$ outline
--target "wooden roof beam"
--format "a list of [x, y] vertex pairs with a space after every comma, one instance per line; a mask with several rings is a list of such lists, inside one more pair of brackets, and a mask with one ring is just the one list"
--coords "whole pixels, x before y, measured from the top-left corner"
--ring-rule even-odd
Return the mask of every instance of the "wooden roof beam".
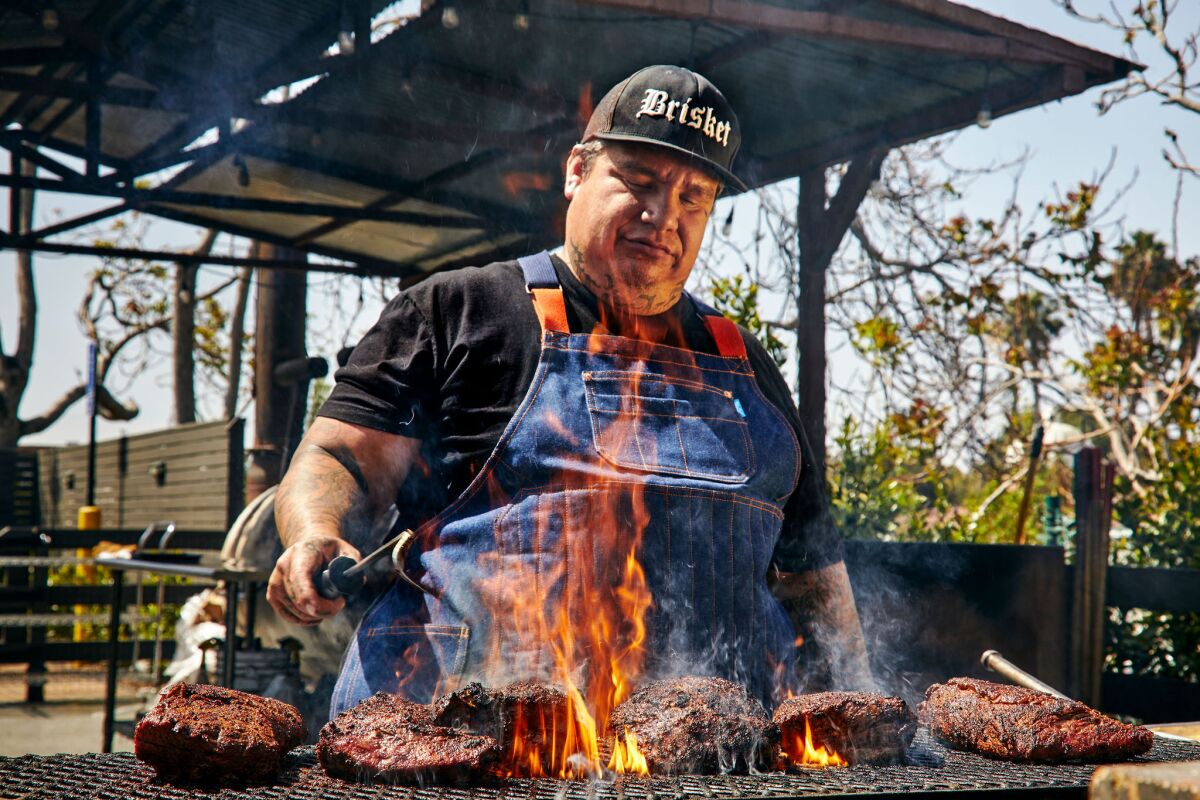
[[85, 102], [97, 94], [101, 104], [167, 111], [187, 111], [195, 104], [184, 97], [165, 97], [156, 90], [112, 86], [107, 84], [95, 88], [87, 81], [68, 80], [0, 71], [0, 90], [74, 100]]
[[1087, 87], [1078, 68], [1060, 66], [1043, 79], [1023, 79], [990, 86], [986, 92], [982, 91], [916, 109], [905, 115], [874, 127], [847, 132], [835, 139], [810, 146], [767, 160], [752, 158], [748, 170], [755, 185], [761, 185], [812, 168], [846, 161], [859, 153], [878, 148], [890, 148], [933, 136], [971, 124], [985, 100], [995, 117], [1060, 99], [1070, 93], [1065, 87], [1076, 86], [1078, 92]]
[[1045, 63], [1061, 63], [1063, 58], [1040, 47], [1033, 47], [1008, 37], [986, 34], [982, 35], [925, 27], [917, 27], [820, 12], [801, 11], [744, 0], [581, 0], [587, 3], [640, 13], [688, 19], [702, 19], [709, 22], [780, 34], [809, 36], [974, 58]]
[[476, 230], [483, 229], [507, 232], [524, 232], [509, 226], [498, 228], [488, 219], [445, 215], [425, 212], [399, 211], [379, 207], [285, 200], [170, 189], [137, 189], [97, 185], [94, 181], [74, 180], [58, 180], [16, 175], [0, 175], [0, 186], [54, 192], [122, 198], [134, 208], [161, 203], [201, 207], [216, 210], [231, 210], [334, 218], [353, 222], [372, 221]]
[[944, 22], [983, 31], [989, 34], [1017, 40], [1031, 47], [1043, 50], [1061, 63], [1076, 63], [1094, 72], [1114, 74], [1121, 78], [1132, 69], [1143, 70], [1145, 66], [1081, 46], [1039, 30], [972, 8], [943, 0], [881, 0], [888, 4]]

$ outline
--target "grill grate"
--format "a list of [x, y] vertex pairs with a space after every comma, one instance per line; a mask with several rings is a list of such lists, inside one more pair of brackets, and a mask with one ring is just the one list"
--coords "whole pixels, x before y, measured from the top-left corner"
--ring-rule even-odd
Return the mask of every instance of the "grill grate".
[[[151, 770], [127, 753], [0, 758], [0, 797], [9, 800], [93, 799], [114, 800], [213, 798], [224, 800], [523, 800], [741, 800], [753, 798], [847, 797], [851, 796], [977, 794], [990, 796], [1001, 791], [1005, 797], [1083, 796], [1095, 765], [1036, 765], [999, 762], [973, 754], [947, 750], [921, 730], [910, 753], [910, 764], [803, 770], [798, 774], [777, 773], [753, 776], [684, 776], [672, 778], [623, 778], [611, 783], [546, 780], [513, 780], [497, 787], [453, 788], [353, 784], [327, 776], [316, 762], [314, 748], [300, 748], [289, 755], [278, 783], [268, 786], [205, 792], [155, 782]], [[1137, 762], [1200, 760], [1200, 744], [1156, 738], [1153, 750]]]

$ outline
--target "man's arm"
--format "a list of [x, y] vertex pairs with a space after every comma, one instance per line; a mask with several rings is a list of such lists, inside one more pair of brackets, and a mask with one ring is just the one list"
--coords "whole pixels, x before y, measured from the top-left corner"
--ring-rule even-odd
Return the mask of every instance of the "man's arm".
[[798, 573], [778, 573], [771, 591], [782, 603], [795, 629], [805, 642], [815, 645], [822, 656], [835, 689], [856, 690], [875, 690], [876, 686], [870, 670], [861, 626], [844, 562], [840, 561], [825, 567]]
[[344, 599], [328, 600], [317, 594], [313, 576], [327, 563], [340, 554], [359, 558], [364, 534], [372, 529], [372, 521], [391, 505], [412, 464], [418, 459], [421, 441], [319, 416], [304, 436], [275, 497], [275, 519], [285, 551], [276, 564], [268, 584], [267, 599], [282, 617], [298, 624], [313, 625], [339, 612], [345, 605]]

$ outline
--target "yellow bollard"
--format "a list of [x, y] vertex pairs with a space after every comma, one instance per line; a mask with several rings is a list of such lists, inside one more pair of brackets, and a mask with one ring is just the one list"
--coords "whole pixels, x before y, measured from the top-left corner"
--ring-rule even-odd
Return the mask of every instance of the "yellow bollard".
[[[78, 509], [77, 520], [77, 530], [99, 530], [101, 526], [101, 508], [96, 506], [82, 506]], [[81, 583], [88, 583], [95, 579], [95, 569], [79, 563], [75, 570], [77, 580]], [[84, 630], [82, 622], [76, 621], [73, 625], [73, 641], [78, 642], [84, 640]], [[90, 548], [78, 548], [75, 555], [80, 559], [86, 559], [90, 557], [92, 552]], [[77, 603], [73, 608], [77, 619], [86, 613], [86, 606]]]

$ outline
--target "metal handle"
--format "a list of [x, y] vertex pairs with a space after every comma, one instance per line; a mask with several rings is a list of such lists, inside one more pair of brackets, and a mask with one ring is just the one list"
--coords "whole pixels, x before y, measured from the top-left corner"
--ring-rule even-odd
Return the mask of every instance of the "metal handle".
[[1030, 689], [1048, 694], [1064, 700], [1071, 700], [1067, 696], [1030, 674], [1021, 669], [1005, 658], [997, 650], [986, 650], [981, 657], [981, 662], [984, 667], [1001, 675], [1017, 684]]
[[395, 539], [395, 543], [392, 549], [391, 558], [394, 570], [403, 581], [422, 592], [435, 598], [439, 596], [408, 575], [406, 568], [408, 553], [415, 540], [415, 533], [411, 530], [405, 530]]
[[404, 566], [410, 548], [415, 540], [415, 535], [412, 530], [408, 529], [389, 540], [358, 562], [347, 556], [340, 556], [331, 561], [316, 579], [317, 592], [328, 599], [351, 595], [362, 589], [365, 583], [365, 575], [368, 568], [375, 562], [385, 557], [390, 557], [393, 568], [405, 582], [425, 593], [434, 594], [407, 575]]
[[338, 556], [330, 562], [326, 568], [320, 573], [319, 578], [316, 582], [318, 593], [327, 599], [335, 599], [339, 597], [351, 595], [361, 589], [364, 583], [364, 578], [359, 574], [346, 574], [360, 563], [350, 556]]

